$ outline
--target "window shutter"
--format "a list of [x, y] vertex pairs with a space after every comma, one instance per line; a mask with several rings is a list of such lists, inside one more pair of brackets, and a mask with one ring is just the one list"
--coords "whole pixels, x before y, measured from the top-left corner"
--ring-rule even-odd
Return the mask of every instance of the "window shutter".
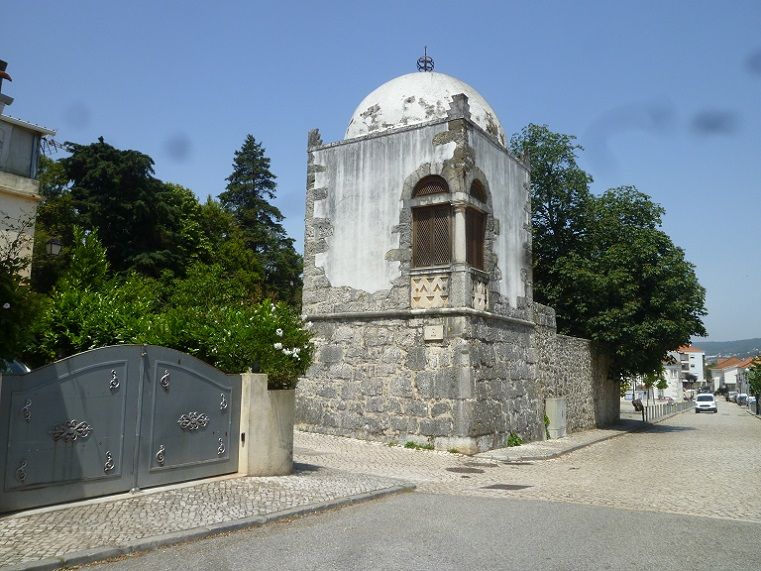
[[484, 247], [486, 223], [486, 214], [473, 209], [466, 209], [466, 260], [469, 265], [480, 270], [484, 270]]
[[451, 259], [451, 230], [450, 226], [451, 208], [449, 204], [413, 208], [413, 234], [412, 267], [423, 267], [450, 264]]

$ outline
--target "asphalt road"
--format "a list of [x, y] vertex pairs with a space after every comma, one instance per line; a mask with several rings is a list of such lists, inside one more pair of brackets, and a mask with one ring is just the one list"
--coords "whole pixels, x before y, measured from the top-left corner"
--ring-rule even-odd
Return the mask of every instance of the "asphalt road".
[[624, 569], [692, 570], [697, 569], [758, 569], [761, 524], [757, 523], [537, 501], [464, 497], [431, 494], [407, 493], [367, 504], [164, 549], [95, 567], [110, 570], [250, 570], [267, 569], [290, 570], [403, 570], [528, 569], [557, 570]]
[[[328, 512], [166, 548], [93, 567], [106, 570], [348, 570], [458, 570], [467, 569], [614, 570], [761, 569], [761, 505], [757, 495], [746, 494], [761, 484], [761, 423], [734, 405], [720, 402], [718, 415], [698, 415], [688, 412], [638, 432], [605, 441], [549, 461], [522, 464], [475, 462], [480, 467], [466, 474], [450, 471], [451, 456], [359, 444], [337, 438], [302, 437], [306, 461], [351, 473], [384, 475], [418, 483], [418, 491]], [[494, 482], [524, 484], [520, 489], [492, 490]]]

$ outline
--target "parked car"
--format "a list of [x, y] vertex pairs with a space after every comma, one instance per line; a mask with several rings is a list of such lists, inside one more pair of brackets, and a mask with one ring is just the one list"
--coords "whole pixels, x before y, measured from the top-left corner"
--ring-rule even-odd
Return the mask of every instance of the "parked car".
[[749, 408], [753, 408], [755, 411], [755, 405], [757, 401], [757, 397], [750, 394], [747, 398], [747, 405]]
[[8, 361], [0, 359], [0, 373], [4, 374], [13, 375], [21, 375], [29, 373], [30, 369], [27, 365], [20, 361], [16, 360], [12, 360]]
[[727, 401], [736, 402], [737, 392], [738, 391], [729, 391], [727, 394], [726, 399]]
[[738, 393], [737, 397], [736, 398], [736, 402], [738, 405], [745, 406], [747, 403], [748, 396], [747, 393]]
[[697, 413], [704, 412], [708, 411], [716, 413], [718, 410], [716, 401], [713, 394], [698, 394], [695, 400], [695, 412]]

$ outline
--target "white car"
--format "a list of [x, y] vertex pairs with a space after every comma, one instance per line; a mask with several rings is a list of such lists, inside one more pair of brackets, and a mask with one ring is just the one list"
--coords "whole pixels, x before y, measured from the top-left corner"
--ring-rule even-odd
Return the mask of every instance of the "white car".
[[698, 394], [695, 399], [695, 412], [698, 413], [708, 411], [716, 413], [718, 409], [717, 408], [717, 404], [713, 394]]

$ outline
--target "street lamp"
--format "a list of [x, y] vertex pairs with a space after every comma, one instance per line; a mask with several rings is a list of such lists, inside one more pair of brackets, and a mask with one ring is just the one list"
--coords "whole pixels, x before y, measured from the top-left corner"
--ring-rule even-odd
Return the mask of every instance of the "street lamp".
[[46, 252], [48, 255], [57, 256], [59, 255], [62, 248], [62, 243], [56, 238], [52, 238], [47, 241], [46, 246]]

